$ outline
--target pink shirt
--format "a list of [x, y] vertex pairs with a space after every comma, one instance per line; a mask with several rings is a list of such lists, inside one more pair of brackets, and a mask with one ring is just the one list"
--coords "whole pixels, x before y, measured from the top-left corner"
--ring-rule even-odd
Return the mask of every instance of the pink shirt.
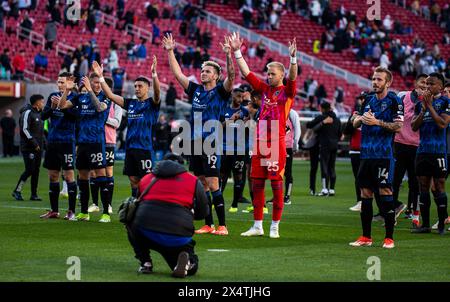
[[420, 138], [419, 131], [414, 132], [411, 127], [411, 122], [414, 116], [415, 112], [415, 105], [411, 98], [411, 92], [407, 92], [403, 101], [404, 107], [404, 118], [403, 125], [400, 132], [396, 133], [395, 137], [394, 142], [399, 143], [406, 145], [418, 146]]
[[116, 130], [120, 125], [122, 117], [122, 108], [114, 104], [112, 104], [110, 108], [110, 109], [107, 121], [105, 125], [105, 136], [106, 144], [109, 145], [115, 145], [116, 143], [116, 136], [117, 138]]

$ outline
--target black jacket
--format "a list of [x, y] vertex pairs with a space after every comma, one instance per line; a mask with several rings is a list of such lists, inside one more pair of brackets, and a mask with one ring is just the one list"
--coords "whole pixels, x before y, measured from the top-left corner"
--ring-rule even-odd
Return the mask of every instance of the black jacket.
[[3, 135], [6, 136], [14, 136], [15, 133], [16, 123], [13, 117], [3, 117], [0, 121], [0, 126], [2, 130]]
[[[321, 148], [325, 148], [331, 150], [337, 150], [339, 141], [342, 134], [341, 123], [339, 119], [333, 111], [323, 112], [321, 116], [318, 116], [313, 120], [307, 123], [307, 128], [314, 129], [318, 136], [319, 144]], [[323, 124], [323, 120], [328, 117], [333, 117], [333, 123], [329, 124]]]
[[21, 152], [35, 152], [38, 146], [42, 151], [44, 143], [44, 123], [41, 118], [41, 113], [28, 104], [20, 110], [19, 127], [20, 125], [20, 135], [21, 139], [20, 142]]
[[[186, 237], [194, 236], [194, 225], [192, 221], [204, 219], [209, 212], [208, 202], [201, 182], [197, 179], [194, 190], [192, 207], [188, 208], [179, 204], [166, 202], [163, 200], [146, 200], [140, 203], [136, 211], [136, 215], [133, 224], [133, 228], [142, 228], [153, 231], [168, 234]], [[152, 172], [157, 178], [173, 180], [171, 187], [173, 190], [173, 196], [177, 196], [177, 189], [179, 184], [176, 176], [187, 172], [183, 166], [173, 161], [167, 160], [162, 160], [156, 165]], [[151, 189], [158, 185], [158, 180]]]

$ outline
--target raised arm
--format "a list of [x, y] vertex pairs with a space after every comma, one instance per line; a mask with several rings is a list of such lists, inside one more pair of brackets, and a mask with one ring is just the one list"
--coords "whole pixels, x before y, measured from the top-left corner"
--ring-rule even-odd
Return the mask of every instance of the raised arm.
[[188, 79], [183, 73], [175, 57], [174, 51], [175, 45], [175, 41], [172, 36], [172, 34], [167, 34], [163, 39], [163, 46], [166, 50], [168, 54], [168, 57], [170, 68], [176, 79], [180, 84], [183, 88], [185, 90], [187, 89], [189, 85], [189, 81]]
[[[58, 106], [61, 110], [66, 109], [74, 107], [73, 106], [72, 102], [68, 101], [67, 98], [67, 97], [70, 92], [75, 86], [75, 81], [74, 77], [68, 77], [66, 83], [66, 84], [64, 92], [59, 101], [59, 106]], [[53, 102], [53, 97], [52, 100]]]
[[298, 71], [297, 58], [297, 50], [296, 39], [294, 36], [293, 42], [289, 41], [289, 48], [290, 60], [290, 64], [288, 76], [289, 80], [294, 81], [296, 80], [297, 75]]
[[93, 91], [91, 87], [89, 78], [86, 76], [85, 75], [82, 79], [82, 82], [88, 91], [90, 98], [95, 107], [97, 112], [101, 112], [107, 109], [107, 104], [99, 101], [99, 100]]
[[156, 105], [160, 103], [161, 102], [160, 97], [160, 84], [159, 79], [157, 73], [157, 59], [155, 55], [153, 55], [153, 62], [151, 68], [153, 85], [154, 95], [153, 101]]
[[233, 84], [235, 79], [235, 70], [233, 61], [231, 55], [231, 47], [229, 43], [229, 38], [225, 36], [225, 40], [224, 44], [220, 43], [221, 46], [226, 55], [227, 74], [227, 78], [225, 80], [223, 85], [226, 91], [231, 92], [233, 88]]
[[239, 33], [234, 32], [228, 39], [229, 39], [229, 44], [234, 52], [235, 58], [242, 75], [245, 77], [250, 73], [250, 70], [241, 53], [240, 49], [243, 43], [243, 39], [241, 39]]
[[111, 89], [105, 81], [104, 77], [103, 76], [103, 63], [101, 67], [98, 63], [98, 62], [94, 61], [92, 65], [92, 67], [94, 71], [100, 78], [100, 82], [102, 89], [107, 97], [113, 102], [123, 108], [124, 106], [124, 98], [120, 96], [113, 93]]

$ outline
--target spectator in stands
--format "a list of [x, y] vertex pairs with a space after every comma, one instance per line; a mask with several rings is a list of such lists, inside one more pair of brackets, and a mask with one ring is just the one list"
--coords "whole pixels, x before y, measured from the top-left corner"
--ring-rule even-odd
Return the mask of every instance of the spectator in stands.
[[89, 66], [92, 66], [92, 63], [95, 61], [101, 64], [101, 60], [100, 49], [96, 46], [95, 48], [94, 46], [93, 52], [89, 60]]
[[93, 11], [89, 11], [88, 14], [86, 21], [86, 26], [88, 30], [89, 30], [91, 34], [98, 33], [98, 29], [96, 27], [96, 21], [95, 14]]
[[435, 2], [434, 5], [432, 5], [430, 12], [430, 20], [433, 22], [438, 23], [439, 18], [441, 14], [441, 8], [438, 2]]
[[244, 27], [249, 28], [250, 28], [252, 22], [252, 18], [253, 10], [251, 6], [246, 3], [240, 8], [239, 13], [241, 13], [242, 14]]
[[78, 59], [76, 58], [74, 58], [70, 66], [69, 71], [70, 73], [74, 75], [75, 78], [79, 78], [79, 71], [78, 73], [79, 68], [78, 63]]
[[57, 26], [55, 21], [51, 20], [49, 20], [45, 26], [44, 35], [46, 41], [45, 48], [47, 50], [52, 50], [53, 48], [53, 44], [57, 37]]
[[191, 66], [193, 59], [193, 51], [191, 47], [187, 47], [183, 54], [182, 53], [181, 59], [183, 67], [189, 69]]
[[22, 80], [24, 80], [24, 73], [26, 65], [25, 56], [25, 50], [21, 49], [19, 53], [15, 55], [12, 61], [12, 67], [14, 68], [14, 72], [13, 79]]
[[392, 20], [390, 15], [386, 15], [383, 21], [383, 27], [386, 32], [389, 33], [392, 31], [393, 27], [393, 20]]
[[193, 68], [196, 69], [200, 69], [203, 62], [202, 59], [201, 51], [200, 47], [197, 47], [193, 54]]
[[159, 45], [160, 41], [160, 29], [154, 22], [152, 25], [152, 44], [155, 45]]
[[28, 39], [30, 31], [33, 30], [33, 21], [29, 18], [28, 13], [26, 13], [24, 19], [20, 25], [20, 27], [24, 30], [21, 30], [20, 38], [21, 40], [26, 39]]
[[122, 19], [125, 8], [125, 0], [117, 0], [116, 3], [117, 14], [117, 18], [120, 20]]
[[118, 57], [116, 49], [110, 48], [109, 51], [109, 55], [107, 60], [108, 66], [111, 71], [114, 69], [119, 68], [119, 57]]
[[273, 10], [272, 11], [270, 14], [269, 18], [271, 30], [278, 30], [280, 25], [279, 15]]
[[71, 71], [70, 70], [70, 67], [72, 63], [73, 59], [73, 52], [74, 51], [70, 50], [64, 55], [63, 62], [61, 68], [67, 72]]
[[327, 98], [327, 94], [325, 86], [322, 84], [321, 83], [317, 89], [316, 88], [315, 95], [316, 99], [317, 97], [317, 101], [320, 105], [324, 99]]
[[256, 49], [255, 44], [251, 43], [248, 49], [248, 50], [247, 54], [250, 59], [254, 59], [252, 58], [256, 57]]
[[265, 46], [262, 40], [261, 39], [258, 43], [257, 47], [256, 48], [256, 54], [261, 60], [265, 56], [266, 50]]
[[389, 58], [387, 52], [383, 52], [383, 53], [380, 58], [380, 62], [379, 65], [384, 68], [388, 69], [391, 63]]
[[318, 111], [314, 101], [312, 101], [309, 99], [307, 99], [306, 102], [305, 106], [303, 107], [302, 111]]
[[310, 3], [309, 7], [310, 13], [310, 17], [311, 21], [318, 23], [319, 23], [319, 19], [321, 15], [322, 11], [321, 5], [319, 1], [318, 0], [314, 0]]
[[147, 39], [141, 38], [141, 43], [136, 46], [135, 55], [138, 59], [139, 61], [143, 61], [146, 59], [147, 55], [147, 50], [145, 44]]
[[48, 65], [48, 58], [44, 49], [43, 49], [35, 56], [34, 61], [34, 72], [41, 75], [44, 75], [47, 69]]
[[83, 55], [81, 58], [81, 62], [79, 68], [79, 78], [81, 79], [83, 77], [88, 75], [89, 71], [89, 66], [87, 58]]
[[382, 50], [379, 42], [376, 42], [375, 45], [372, 50], [372, 57], [374, 61], [379, 62], [382, 54]]
[[150, 2], [145, 2], [144, 6], [146, 10], [146, 14], [147, 18], [151, 20], [152, 24], [153, 23], [155, 19], [159, 18], [159, 14], [157, 9], [152, 5], [151, 6]]
[[112, 69], [113, 87], [113, 93], [122, 96], [123, 86], [126, 80], [127, 75], [125, 69], [120, 67], [114, 69]]
[[410, 7], [411, 11], [416, 15], [420, 15], [420, 5], [419, 0], [415, 0], [411, 3]]
[[0, 64], [1, 70], [0, 77], [4, 79], [9, 80], [11, 79], [11, 74], [12, 70], [11, 61], [8, 48], [3, 49], [3, 53], [0, 57]]
[[314, 102], [315, 96], [315, 92], [318, 87], [318, 82], [312, 78], [311, 78], [308, 86], [307, 93], [307, 97], [308, 97], [310, 102]]

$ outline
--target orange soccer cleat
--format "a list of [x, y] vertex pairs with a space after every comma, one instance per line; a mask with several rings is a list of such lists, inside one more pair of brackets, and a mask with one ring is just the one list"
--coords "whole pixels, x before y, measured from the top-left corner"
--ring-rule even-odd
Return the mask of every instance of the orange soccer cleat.
[[212, 234], [224, 236], [228, 235], [228, 231], [226, 227], [227, 226], [219, 226], [215, 232]]
[[212, 226], [205, 225], [204, 226], [197, 230], [195, 230], [195, 234], [206, 234], [210, 233], [211, 234], [215, 232], [215, 230], [214, 226], [210, 227]]

